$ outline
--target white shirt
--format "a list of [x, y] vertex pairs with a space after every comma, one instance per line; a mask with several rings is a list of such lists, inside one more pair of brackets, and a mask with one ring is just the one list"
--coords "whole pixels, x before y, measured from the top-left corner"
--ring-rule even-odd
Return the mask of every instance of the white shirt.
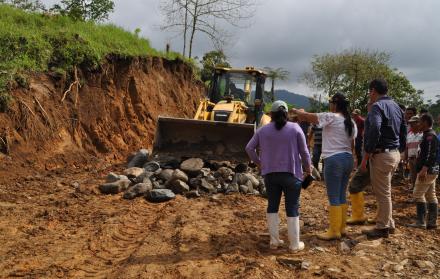
[[418, 133], [414, 134], [411, 130], [407, 135], [407, 146], [408, 158], [415, 157], [417, 157], [418, 153], [419, 146], [421, 141], [422, 141], [423, 133]]
[[353, 127], [353, 133], [349, 137], [344, 125], [345, 117], [338, 113], [333, 113], [318, 113], [319, 125], [323, 128], [322, 137], [322, 157], [327, 158], [331, 156], [336, 154], [345, 152], [352, 153], [352, 144], [353, 140], [357, 135], [357, 128], [355, 123], [352, 119]]

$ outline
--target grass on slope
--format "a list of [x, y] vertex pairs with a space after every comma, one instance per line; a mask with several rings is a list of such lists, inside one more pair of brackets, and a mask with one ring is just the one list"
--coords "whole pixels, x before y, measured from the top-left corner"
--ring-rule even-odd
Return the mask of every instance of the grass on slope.
[[68, 17], [55, 15], [45, 15], [38, 13], [31, 13], [0, 4], [0, 111], [5, 111], [11, 99], [8, 91], [13, 82], [22, 86], [26, 85], [26, 74], [35, 71], [53, 71], [62, 73], [71, 71], [76, 66], [97, 67], [106, 55], [113, 54], [124, 56], [166, 56], [170, 59], [174, 59], [180, 55], [173, 53], [165, 54], [154, 49], [150, 45], [148, 40], [141, 38], [114, 25], [105, 25], [88, 22], [74, 21]]

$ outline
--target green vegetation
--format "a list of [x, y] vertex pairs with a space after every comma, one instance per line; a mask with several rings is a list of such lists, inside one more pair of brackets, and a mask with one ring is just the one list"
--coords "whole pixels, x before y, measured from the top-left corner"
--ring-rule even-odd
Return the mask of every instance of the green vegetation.
[[53, 16], [39, 13], [29, 12], [14, 8], [8, 5], [0, 4], [0, 111], [5, 111], [10, 100], [9, 90], [14, 86], [22, 86], [27, 84], [26, 79], [27, 74], [31, 72], [42, 72], [49, 71], [64, 74], [72, 73], [74, 67], [97, 68], [106, 56], [112, 54], [124, 57], [145, 56], [160, 56], [173, 60], [181, 56], [173, 52], [167, 53], [159, 52], [151, 47], [148, 40], [138, 37], [137, 34], [128, 32], [114, 25], [103, 25], [88, 21], [76, 21], [66, 16], [57, 15]]
[[353, 109], [358, 108], [365, 113], [367, 109], [369, 82], [376, 78], [383, 78], [388, 82], [389, 88], [389, 94], [399, 103], [408, 106], [421, 107], [423, 103], [422, 97], [423, 91], [416, 90], [403, 73], [390, 66], [390, 54], [383, 52], [358, 49], [354, 49], [332, 54], [326, 54], [318, 56], [314, 56], [311, 63], [311, 70], [303, 75], [302, 80], [315, 89], [322, 90], [327, 96], [331, 96], [337, 92], [342, 92], [347, 96]]

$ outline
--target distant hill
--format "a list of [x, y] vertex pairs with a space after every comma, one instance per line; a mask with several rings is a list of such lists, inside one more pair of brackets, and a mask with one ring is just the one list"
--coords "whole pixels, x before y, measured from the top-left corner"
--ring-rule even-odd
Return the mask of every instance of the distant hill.
[[278, 90], [275, 90], [275, 100], [283, 100], [288, 103], [300, 108], [309, 109], [311, 105], [310, 102], [310, 98], [306, 96], [295, 93], [282, 89]]

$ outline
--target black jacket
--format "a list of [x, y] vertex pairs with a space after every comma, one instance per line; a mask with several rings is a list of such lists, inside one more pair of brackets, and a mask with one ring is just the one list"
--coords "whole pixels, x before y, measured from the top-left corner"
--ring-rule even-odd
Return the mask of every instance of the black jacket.
[[437, 137], [434, 130], [431, 129], [424, 132], [422, 140], [420, 144], [420, 149], [417, 158], [416, 168], [418, 173], [424, 166], [428, 167], [428, 174], [438, 174], [437, 151], [438, 153], [439, 143]]

